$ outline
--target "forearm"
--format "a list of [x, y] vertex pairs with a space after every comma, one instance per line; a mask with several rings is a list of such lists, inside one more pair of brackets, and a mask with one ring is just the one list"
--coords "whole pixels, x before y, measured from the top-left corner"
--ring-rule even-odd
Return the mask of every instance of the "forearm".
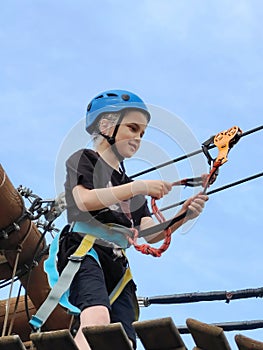
[[[164, 239], [165, 237], [165, 231], [162, 231], [155, 233], [152, 235], [145, 237], [146, 241], [151, 244], [156, 243]], [[172, 233], [182, 226], [188, 219], [189, 218], [185, 217], [173, 224], [170, 228], [172, 232]], [[176, 215], [175, 217], [177, 217], [184, 213], [186, 211], [180, 210]], [[152, 225], [148, 226], [148, 227], [156, 225], [153, 223]]]
[[122, 185], [106, 188], [94, 189], [90, 190], [81, 185], [75, 186], [72, 191], [75, 202], [79, 209], [83, 211], [90, 211], [97, 210], [108, 207], [113, 204], [123, 201], [140, 194], [144, 195], [148, 195], [157, 198], [161, 198], [170, 191], [172, 187], [170, 183], [160, 180], [138, 180]]
[[129, 183], [117, 186], [113, 186], [108, 188], [104, 188], [94, 189], [90, 190], [81, 185], [77, 185], [73, 190], [73, 196], [77, 205], [80, 210], [85, 211], [92, 211], [102, 209], [125, 200], [127, 200], [136, 195], [142, 192], [139, 187], [135, 182]]
[[[205, 203], [208, 199], [208, 196], [201, 193], [200, 193], [192, 197], [187, 200], [186, 200], [181, 209], [175, 216], [175, 218], [178, 217], [183, 214], [187, 213], [183, 218], [176, 222], [171, 226], [171, 231], [173, 232], [175, 231], [185, 223], [189, 220], [191, 220], [199, 216], [201, 213], [204, 207]], [[151, 243], [155, 243], [165, 238], [165, 231], [162, 231], [162, 232], [149, 236], [147, 240]]]

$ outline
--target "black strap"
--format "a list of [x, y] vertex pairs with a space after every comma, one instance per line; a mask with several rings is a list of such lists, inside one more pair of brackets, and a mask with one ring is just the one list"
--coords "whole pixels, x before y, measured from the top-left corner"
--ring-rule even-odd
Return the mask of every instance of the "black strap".
[[16, 220], [12, 223], [10, 224], [6, 227], [0, 230], [0, 238], [8, 239], [9, 235], [14, 231], [18, 231], [20, 230], [20, 226], [21, 222], [25, 220], [26, 219], [31, 217], [31, 213], [29, 211], [25, 210], [23, 210], [23, 212], [21, 216]]

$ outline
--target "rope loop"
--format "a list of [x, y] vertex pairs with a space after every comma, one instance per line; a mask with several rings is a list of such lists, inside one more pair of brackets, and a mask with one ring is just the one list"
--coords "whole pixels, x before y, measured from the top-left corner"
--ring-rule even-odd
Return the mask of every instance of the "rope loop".
[[[171, 228], [167, 228], [164, 232], [165, 236], [163, 244], [158, 248], [155, 248], [148, 244], [139, 244], [138, 245], [137, 240], [139, 236], [139, 231], [134, 228], [130, 228], [133, 233], [133, 238], [127, 236], [128, 241], [130, 245], [133, 245], [136, 250], [141, 252], [143, 254], [147, 255], [151, 255], [154, 257], [161, 257], [162, 253], [166, 251], [169, 247], [171, 242], [171, 237], [172, 233]], [[151, 198], [151, 203], [153, 212], [157, 219], [160, 223], [165, 222], [165, 218], [161, 212], [157, 207], [155, 198]]]

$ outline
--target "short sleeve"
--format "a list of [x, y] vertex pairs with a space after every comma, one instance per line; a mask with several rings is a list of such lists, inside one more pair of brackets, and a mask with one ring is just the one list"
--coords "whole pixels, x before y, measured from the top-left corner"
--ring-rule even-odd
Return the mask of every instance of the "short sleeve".
[[96, 162], [95, 155], [91, 153], [86, 150], [80, 150], [75, 153], [68, 159], [66, 163], [67, 177], [67, 182], [68, 188], [72, 189], [76, 186], [80, 184], [89, 189], [94, 189], [94, 162]]

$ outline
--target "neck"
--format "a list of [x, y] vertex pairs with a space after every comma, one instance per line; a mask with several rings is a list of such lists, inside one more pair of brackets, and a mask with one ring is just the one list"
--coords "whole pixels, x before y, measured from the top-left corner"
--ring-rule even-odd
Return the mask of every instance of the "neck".
[[118, 171], [119, 171], [119, 167], [120, 163], [114, 152], [113, 152], [111, 147], [109, 145], [105, 139], [106, 142], [103, 141], [96, 149], [96, 150], [105, 162], [107, 163], [113, 168]]

